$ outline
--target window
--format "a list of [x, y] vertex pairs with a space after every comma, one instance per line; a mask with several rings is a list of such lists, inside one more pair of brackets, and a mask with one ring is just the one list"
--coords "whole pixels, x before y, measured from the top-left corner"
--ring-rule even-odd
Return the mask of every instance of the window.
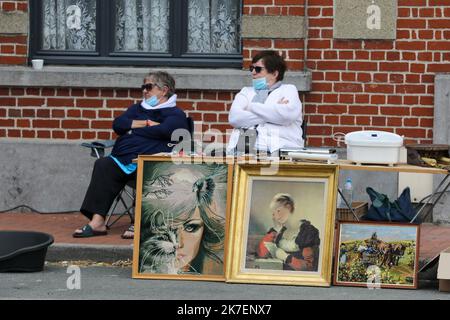
[[121, 65], [142, 65], [208, 67], [242, 67], [240, 28], [242, 0], [37, 0], [30, 2], [31, 22], [31, 58], [45, 58], [47, 63], [56, 64]]

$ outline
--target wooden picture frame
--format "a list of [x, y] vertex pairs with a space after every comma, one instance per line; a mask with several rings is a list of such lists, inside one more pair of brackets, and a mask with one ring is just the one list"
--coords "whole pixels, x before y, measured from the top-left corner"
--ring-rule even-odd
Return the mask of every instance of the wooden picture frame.
[[338, 175], [338, 165], [280, 162], [278, 169], [270, 175], [262, 174], [271, 164], [240, 164], [235, 166], [235, 176], [234, 185], [226, 270], [227, 282], [319, 286], [331, 286], [332, 262]]
[[231, 164], [218, 163], [212, 158], [178, 158], [155, 156], [138, 156], [136, 211], [132, 277], [139, 279], [167, 279], [225, 281], [224, 265], [227, 227], [231, 202], [231, 193], [233, 168]]
[[418, 289], [418, 268], [420, 240], [420, 225], [407, 223], [393, 223], [369, 221], [361, 221], [359, 222], [340, 222], [338, 226], [337, 240], [335, 250], [334, 285], [367, 287], [372, 288], [387, 288]]

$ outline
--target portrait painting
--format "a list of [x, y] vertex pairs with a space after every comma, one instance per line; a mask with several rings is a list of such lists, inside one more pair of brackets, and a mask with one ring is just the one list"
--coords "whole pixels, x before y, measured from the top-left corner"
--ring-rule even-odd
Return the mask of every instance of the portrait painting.
[[227, 280], [239, 282], [274, 283], [284, 284], [328, 286], [331, 281], [331, 263], [334, 215], [336, 191], [336, 166], [299, 163], [281, 164], [277, 174], [269, 176], [258, 174], [258, 166], [240, 166], [236, 175], [241, 179], [235, 186], [232, 215], [231, 251], [229, 263], [230, 269]]
[[133, 268], [133, 278], [163, 278], [193, 280], [198, 279], [224, 281], [224, 259], [227, 219], [231, 198], [229, 188], [232, 172], [231, 165], [215, 163], [211, 161], [193, 162], [188, 159], [184, 162], [174, 162], [169, 159], [147, 156], [140, 156], [138, 160], [137, 198], [136, 209], [136, 233], [134, 245]]
[[335, 273], [334, 284], [339, 285], [376, 287], [383, 288], [406, 288], [413, 289], [417, 288], [417, 280], [419, 248], [420, 225], [393, 223], [386, 223], [362, 221], [363, 222], [343, 222], [339, 224], [338, 239], [335, 251]]

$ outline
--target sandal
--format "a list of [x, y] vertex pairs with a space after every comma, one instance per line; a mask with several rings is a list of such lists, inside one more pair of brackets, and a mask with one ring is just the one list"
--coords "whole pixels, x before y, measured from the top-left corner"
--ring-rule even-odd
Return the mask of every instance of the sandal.
[[93, 230], [91, 226], [88, 224], [81, 229], [82, 232], [77, 232], [73, 233], [73, 237], [76, 238], [85, 238], [97, 236], [103, 236], [107, 235], [107, 231], [99, 231]]
[[127, 230], [125, 230], [123, 234], [121, 236], [122, 239], [134, 239], [134, 224], [133, 224], [129, 226]]

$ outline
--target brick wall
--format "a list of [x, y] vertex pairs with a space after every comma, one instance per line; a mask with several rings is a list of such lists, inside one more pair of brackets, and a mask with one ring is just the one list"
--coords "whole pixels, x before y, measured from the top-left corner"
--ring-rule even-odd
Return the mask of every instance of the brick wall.
[[[81, 89], [61, 88], [54, 89], [44, 88], [0, 88], [0, 137], [17, 138], [62, 139], [74, 140], [83, 139], [111, 139], [115, 137], [111, 129], [112, 119], [122, 113], [126, 107], [141, 100], [142, 94], [140, 90]], [[223, 131], [228, 128], [228, 113], [234, 94], [227, 92], [205, 91], [177, 91], [179, 101], [178, 106], [183, 109], [196, 121], [204, 122], [203, 130], [213, 129]]]
[[[336, 145], [332, 138], [335, 133], [367, 129], [391, 131], [405, 136], [407, 142], [432, 142], [433, 133], [434, 77], [437, 72], [450, 72], [450, 0], [398, 0], [397, 41], [357, 40], [333, 40], [333, 0], [308, 0], [309, 25], [306, 62], [306, 67], [312, 71], [313, 79], [312, 91], [301, 95], [306, 116], [309, 120], [308, 133], [309, 145]], [[128, 104], [140, 97], [140, 91], [128, 90], [77, 89], [63, 88], [52, 90], [37, 88], [0, 88], [0, 137], [21, 137], [78, 139], [111, 138], [110, 124], [113, 117]], [[203, 91], [179, 92], [181, 106], [195, 119], [207, 122], [207, 127], [223, 130], [227, 129], [227, 113], [234, 93]], [[304, 70], [305, 41], [301, 39], [243, 39], [244, 68], [248, 67], [252, 56], [256, 51], [269, 48], [279, 50], [286, 56], [290, 70]], [[304, 0], [244, 0], [244, 14], [259, 15], [304, 15]], [[25, 64], [26, 36], [0, 36], [0, 63]], [[26, 1], [0, 1], [2, 10], [27, 10]]]
[[[268, 48], [281, 52], [286, 59], [289, 70], [303, 70], [304, 66], [304, 39], [243, 39], [243, 50], [244, 68], [248, 68], [255, 53]], [[243, 14], [254, 15], [261, 15], [304, 16], [305, 11], [304, 2], [306, 0], [244, 0]]]
[[[310, 129], [310, 133], [317, 136], [310, 140], [316, 144], [330, 144], [330, 134], [338, 132], [346, 132], [359, 129], [374, 129], [389, 130], [406, 137], [408, 142], [431, 142], [433, 137], [434, 73], [439, 72], [450, 71], [450, 62], [448, 52], [450, 1], [413, 1], [399, 0], [397, 35], [397, 41], [336, 41], [331, 39], [332, 19], [324, 15], [323, 12], [332, 6], [332, 1], [316, 1], [320, 7], [322, 15], [313, 20], [324, 21], [316, 27], [311, 26], [308, 59], [308, 67], [315, 71], [313, 75], [313, 93], [306, 96], [306, 113], [311, 114], [310, 121], [314, 126]], [[440, 7], [445, 3], [447, 7]], [[313, 6], [311, 10], [318, 9]]]
[[[28, 45], [28, 36], [25, 34], [0, 34], [0, 65], [25, 65], [27, 61]], [[16, 11], [23, 12], [28, 12], [28, 1], [0, 1], [0, 11], [11, 13]]]
[[[406, 136], [406, 142], [432, 142], [433, 135], [434, 75], [438, 72], [450, 72], [450, 0], [399, 0], [397, 34], [397, 41], [351, 40], [333, 40], [333, 0], [308, 0], [309, 36], [307, 56], [307, 68], [313, 72], [313, 84], [312, 91], [303, 97], [305, 113], [309, 121], [308, 133], [310, 145], [336, 145], [332, 138], [335, 133], [366, 129], [390, 131]], [[268, 15], [270, 5], [275, 2], [292, 4], [296, 1], [268, 1], [251, 1], [260, 4]], [[275, 40], [263, 45], [275, 49], [282, 49]], [[245, 50], [251, 52], [259, 47], [256, 41], [251, 42], [256, 44], [251, 48], [248, 42]], [[298, 46], [291, 49], [296, 52], [303, 48], [303, 42], [298, 40]], [[300, 65], [291, 65], [292, 69], [301, 69]], [[248, 7], [256, 8], [256, 4]]]

